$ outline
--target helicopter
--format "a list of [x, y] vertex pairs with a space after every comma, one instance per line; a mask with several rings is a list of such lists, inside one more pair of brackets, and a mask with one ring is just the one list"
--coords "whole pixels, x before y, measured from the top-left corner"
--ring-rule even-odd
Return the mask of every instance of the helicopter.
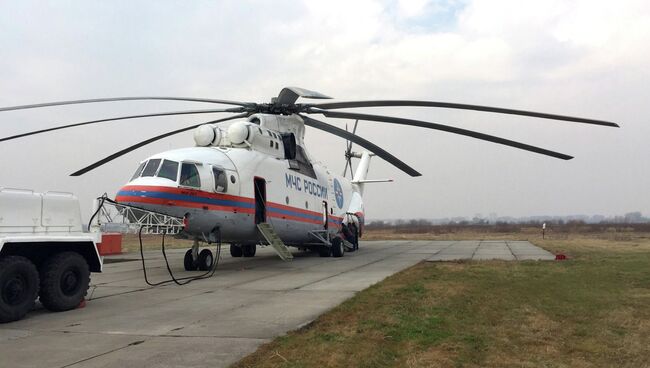
[[[353, 112], [344, 109], [383, 107], [426, 107], [469, 110], [540, 118], [611, 127], [620, 127], [614, 122], [545, 113], [469, 104], [413, 100], [378, 100], [308, 103], [297, 103], [298, 99], [332, 99], [321, 93], [297, 87], [286, 87], [269, 103], [260, 103], [189, 97], [123, 97], [62, 101], [0, 108], [0, 112], [5, 111], [91, 103], [143, 100], [182, 101], [227, 105], [227, 108], [164, 112], [115, 117], [64, 125], [0, 138], [0, 142], [62, 129], [121, 120], [179, 115], [227, 113], [231, 116], [185, 127], [150, 138], [114, 153], [71, 174], [80, 176], [123, 155], [153, 142], [185, 131], [194, 130], [194, 146], [161, 152], [142, 160], [128, 183], [117, 191], [115, 202], [184, 219], [184, 236], [194, 240], [193, 247], [185, 252], [184, 265], [186, 270], [210, 270], [215, 258], [209, 249], [199, 250], [200, 242], [224, 241], [230, 244], [230, 254], [234, 257], [254, 257], [258, 244], [271, 244], [283, 260], [292, 259], [289, 247], [315, 250], [323, 257], [343, 257], [346, 251], [357, 251], [365, 225], [363, 194], [366, 184], [392, 180], [367, 178], [372, 156], [379, 157], [412, 177], [418, 177], [421, 173], [380, 147], [355, 133], [359, 121], [413, 126], [460, 135], [512, 147], [563, 160], [571, 160], [572, 156], [519, 142], [474, 131], [432, 122], [381, 115]], [[305, 126], [318, 129], [347, 140], [345, 153], [346, 165], [342, 175], [337, 174], [311, 157], [305, 144]], [[355, 121], [352, 132], [314, 118], [314, 115]], [[363, 148], [361, 152], [352, 152], [353, 143]], [[352, 165], [352, 157], [359, 160], [355, 171]]]

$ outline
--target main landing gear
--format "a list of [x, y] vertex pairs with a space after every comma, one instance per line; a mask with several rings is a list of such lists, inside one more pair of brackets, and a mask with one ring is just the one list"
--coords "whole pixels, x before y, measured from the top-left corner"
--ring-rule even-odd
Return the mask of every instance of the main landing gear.
[[206, 271], [211, 270], [214, 262], [214, 257], [212, 251], [208, 249], [204, 249], [199, 252], [199, 245], [198, 240], [195, 240], [191, 249], [187, 250], [184, 257], [184, 267], [186, 271], [197, 271], [195, 270]]
[[338, 236], [331, 238], [331, 246], [323, 245], [319, 246], [318, 251], [320, 257], [329, 257], [331, 256], [337, 258], [344, 256], [345, 250], [342, 238]]
[[251, 257], [255, 256], [256, 252], [256, 244], [231, 244], [230, 247], [230, 253], [232, 257]]

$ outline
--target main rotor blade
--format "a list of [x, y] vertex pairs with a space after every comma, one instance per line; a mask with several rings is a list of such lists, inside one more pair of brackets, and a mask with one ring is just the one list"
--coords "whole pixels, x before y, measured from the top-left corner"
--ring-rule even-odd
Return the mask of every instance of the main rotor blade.
[[113, 98], [101, 98], [95, 99], [75, 100], [52, 102], [35, 104], [4, 107], [0, 107], [0, 112], [27, 109], [46, 107], [77, 104], [96, 103], [106, 102], [125, 101], [148, 100], [182, 101], [199, 102], [223, 104], [232, 105], [236, 105], [244, 107], [254, 107], [258, 104], [247, 102], [241, 102], [225, 100], [182, 97], [117, 97]]
[[372, 143], [361, 137], [350, 133], [344, 130], [334, 126], [309, 117], [304, 115], [300, 115], [304, 121], [305, 125], [313, 127], [335, 135], [351, 141], [369, 150], [375, 154], [411, 176], [422, 176], [419, 172], [386, 151]]
[[108, 156], [105, 158], [90, 165], [69, 175], [71, 176], [79, 176], [84, 174], [117, 158], [136, 149], [151, 143], [170, 136], [193, 129], [204, 124], [213, 124], [235, 119], [248, 117], [252, 113], [244, 113], [242, 114], [236, 115], [225, 118], [202, 123], [187, 127], [172, 131], [153, 137], [121, 150]]
[[619, 127], [619, 125], [613, 122], [591, 119], [528, 111], [486, 106], [466, 104], [442, 102], [430, 101], [404, 100], [372, 100], [368, 101], [361, 101], [339, 102], [316, 104], [302, 105], [307, 108], [312, 107], [327, 110], [346, 108], [373, 107], [394, 107], [398, 106], [413, 107], [436, 107], [454, 109], [471, 110], [507, 114], [526, 116], [556, 120], [560, 120], [581, 123], [613, 127]]
[[[345, 155], [346, 159], [346, 163], [343, 174], [342, 175], [344, 178], [347, 174], [347, 170], [350, 163], [350, 159], [348, 155], [349, 153], [350, 147], [350, 143], [351, 142], [347, 141]], [[345, 131], [347, 132], [348, 130], [348, 126], [346, 122], [345, 127]]]
[[313, 91], [298, 87], [284, 87], [280, 92], [277, 97], [275, 101], [277, 104], [284, 105], [289, 105], [294, 104], [296, 100], [300, 97], [314, 99], [331, 99], [332, 97], [327, 96], [319, 92]]
[[240, 113], [244, 111], [244, 108], [240, 107], [238, 108], [201, 110], [192, 110], [173, 112], [154, 113], [119, 117], [95, 120], [72, 124], [34, 131], [6, 137], [0, 138], [0, 142], [6, 141], [28, 136], [54, 131], [69, 128], [100, 123], [105, 122], [122, 120], [151, 117], [196, 114], [219, 113], [225, 112]]
[[396, 124], [421, 127], [435, 130], [439, 130], [487, 141], [517, 148], [561, 159], [566, 160], [574, 158], [568, 155], [552, 151], [522, 143], [478, 132], [468, 130], [440, 124], [416, 120], [375, 115], [341, 112], [309, 110], [310, 113], [319, 113], [332, 118], [356, 119]]

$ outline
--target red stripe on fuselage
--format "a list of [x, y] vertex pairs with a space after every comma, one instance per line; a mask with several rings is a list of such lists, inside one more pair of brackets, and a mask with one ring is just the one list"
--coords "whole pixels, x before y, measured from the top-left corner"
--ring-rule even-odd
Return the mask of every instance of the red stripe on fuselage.
[[222, 206], [188, 201], [172, 200], [161, 198], [126, 196], [116, 196], [116, 202], [122, 202], [141, 203], [175, 207], [198, 208], [209, 210], [223, 211], [239, 213], [247, 213], [254, 214], [255, 212], [254, 208], [249, 208], [229, 206]]

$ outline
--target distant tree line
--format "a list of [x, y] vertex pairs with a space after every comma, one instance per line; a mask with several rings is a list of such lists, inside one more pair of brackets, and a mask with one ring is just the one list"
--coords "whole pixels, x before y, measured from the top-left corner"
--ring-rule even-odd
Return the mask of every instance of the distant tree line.
[[[372, 220], [365, 226], [369, 230], [390, 230], [400, 233], [447, 233], [473, 229], [485, 232], [519, 232], [524, 228], [537, 227], [541, 228], [545, 222], [548, 229], [557, 232], [574, 232], [631, 231], [650, 232], [650, 218], [643, 217], [641, 212], [632, 212], [624, 215], [610, 217], [598, 216], [538, 217], [521, 218], [517, 219], [509, 218], [485, 218], [477, 215], [471, 219], [465, 218], [441, 219], [436, 220], [422, 219]], [[601, 220], [595, 223], [595, 219]]]

